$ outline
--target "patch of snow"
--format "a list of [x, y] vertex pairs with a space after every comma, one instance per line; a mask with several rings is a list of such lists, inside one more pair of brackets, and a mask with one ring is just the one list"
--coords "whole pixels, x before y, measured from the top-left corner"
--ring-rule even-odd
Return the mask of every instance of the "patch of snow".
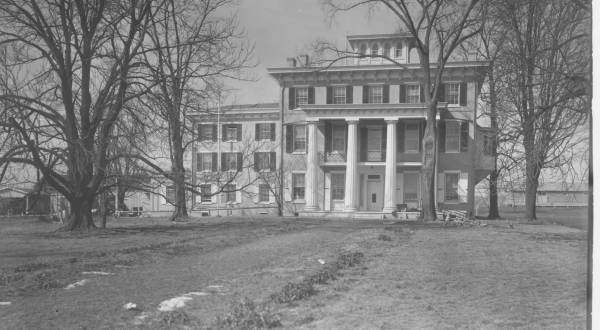
[[166, 300], [160, 303], [158, 310], [161, 311], [172, 311], [178, 308], [180, 308], [184, 307], [187, 302], [193, 299], [193, 298], [184, 295], [182, 296], [181, 296]]
[[325, 264], [325, 261], [322, 259], [318, 259], [317, 261], [321, 264], [323, 264], [321, 265]]
[[74, 283], [70, 284], [64, 289], [69, 290], [79, 286], [82, 286], [89, 281], [87, 279], [86, 280], [85, 278], [84, 280], [78, 281]]
[[184, 295], [185, 296], [205, 296], [209, 295], [209, 293], [203, 292], [190, 292]]
[[150, 315], [146, 312], [142, 312], [141, 314], [135, 317], [133, 322], [135, 326], [136, 325], [142, 325], [144, 320]]
[[130, 302], [126, 303], [123, 307], [125, 309], [130, 310], [137, 309], [137, 304]]
[[101, 271], [85, 271], [81, 273], [84, 275], [114, 275], [114, 273], [105, 272]]
[[5, 301], [0, 301], [0, 306], [7, 306], [12, 304], [11, 302]]

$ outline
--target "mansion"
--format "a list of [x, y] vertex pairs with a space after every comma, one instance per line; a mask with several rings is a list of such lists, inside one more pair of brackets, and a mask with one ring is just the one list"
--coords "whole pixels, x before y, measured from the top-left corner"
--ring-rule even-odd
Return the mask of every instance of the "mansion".
[[[312, 65], [307, 55], [287, 59], [287, 67], [268, 69], [268, 73], [280, 84], [280, 103], [222, 107], [217, 113], [192, 115], [197, 131], [192, 158], [192, 180], [203, 194], [192, 197], [193, 210], [213, 213], [217, 209], [226, 209], [232, 214], [276, 213], [277, 201], [281, 200], [285, 214], [354, 217], [417, 212], [421, 209], [420, 175], [422, 164], [422, 141], [427, 113], [422, 90], [419, 83], [422, 72], [409, 37], [401, 34], [349, 36], [348, 43], [354, 52], [367, 55], [378, 54], [393, 58], [396, 63], [373, 57], [354, 58], [325, 67]], [[487, 63], [475, 61], [449, 62], [444, 71], [443, 87], [438, 108], [437, 174], [435, 180], [437, 209], [458, 209], [473, 214], [475, 185], [488, 175], [493, 165], [490, 149], [490, 130], [476, 123], [479, 94]]]

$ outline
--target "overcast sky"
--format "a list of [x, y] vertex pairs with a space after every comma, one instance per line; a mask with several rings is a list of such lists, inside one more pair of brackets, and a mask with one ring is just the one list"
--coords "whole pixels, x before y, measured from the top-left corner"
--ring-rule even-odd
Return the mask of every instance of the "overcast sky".
[[367, 8], [355, 9], [349, 12], [339, 13], [331, 23], [328, 18], [328, 14], [322, 4], [322, 0], [239, 0], [240, 5], [237, 9], [241, 28], [245, 29], [248, 39], [255, 44], [255, 56], [258, 66], [249, 72], [258, 80], [251, 82], [228, 82], [228, 87], [233, 89], [231, 97], [224, 101], [225, 104], [235, 104], [267, 102], [278, 102], [280, 91], [277, 82], [268, 75], [266, 69], [273, 67], [286, 67], [286, 58], [306, 53], [311, 42], [318, 38], [335, 41], [338, 47], [344, 47], [346, 35], [384, 33], [393, 33], [397, 31], [397, 24], [391, 15], [383, 10], [377, 10], [369, 14]]

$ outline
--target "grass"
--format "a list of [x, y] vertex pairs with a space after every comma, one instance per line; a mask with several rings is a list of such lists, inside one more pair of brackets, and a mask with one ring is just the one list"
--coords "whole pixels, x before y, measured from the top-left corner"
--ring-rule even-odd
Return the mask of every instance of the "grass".
[[[451, 228], [422, 224], [400, 224], [386, 225], [376, 222], [275, 219], [256, 220], [223, 218], [193, 220], [185, 224], [173, 224], [163, 219], [135, 219], [110, 224], [108, 230], [82, 234], [54, 233], [54, 224], [36, 221], [0, 220], [0, 301], [12, 301], [11, 306], [0, 306], [0, 316], [6, 328], [136, 328], [135, 321], [138, 316], [145, 316], [138, 327], [153, 329], [245, 329], [274, 327], [335, 329], [356, 328], [518, 328], [574, 329], [583, 327], [585, 318], [585, 232], [540, 221], [542, 225], [519, 223], [512, 229], [498, 225]], [[170, 312], [160, 312], [156, 309], [162, 301], [200, 290], [210, 295], [196, 296], [183, 307]], [[116, 273], [110, 276], [83, 276], [81, 271], [102, 271]], [[69, 291], [62, 288], [83, 278], [89, 281]], [[122, 308], [129, 301], [141, 307], [133, 312]], [[210, 285], [222, 285], [223, 293], [207, 291]], [[575, 212], [566, 218], [579, 216]]]

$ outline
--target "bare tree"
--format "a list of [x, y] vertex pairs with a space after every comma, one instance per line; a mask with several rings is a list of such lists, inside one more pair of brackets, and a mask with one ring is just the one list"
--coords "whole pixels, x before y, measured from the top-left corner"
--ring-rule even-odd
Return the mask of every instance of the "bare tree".
[[588, 138], [581, 132], [581, 126], [587, 118], [586, 106], [589, 95], [585, 77], [588, 71], [590, 62], [587, 35], [589, 20], [586, 11], [575, 3], [555, 0], [541, 1], [530, 0], [526, 1], [504, 0], [497, 3], [499, 22], [507, 39], [498, 63], [504, 71], [501, 75], [507, 88], [504, 98], [511, 105], [505, 109], [512, 120], [509, 124], [510, 134], [522, 143], [522, 148], [516, 148], [512, 157], [519, 164], [524, 164], [526, 199], [526, 217], [530, 220], [536, 219], [536, 197], [539, 177], [543, 168], [556, 168], [572, 163], [574, 147]]
[[[476, 8], [479, 2], [478, 0], [355, 0], [351, 1], [333, 0], [324, 0], [325, 4], [331, 11], [333, 15], [341, 11], [348, 11], [361, 6], [380, 6], [392, 13], [397, 18], [399, 23], [413, 39], [412, 48], [416, 49], [423, 74], [419, 78], [424, 91], [425, 101], [427, 105], [427, 122], [423, 139], [422, 196], [422, 203], [424, 220], [434, 220], [436, 216], [435, 211], [435, 175], [437, 128], [436, 120], [438, 100], [445, 68], [447, 63], [452, 60], [453, 54], [459, 45], [479, 33], [480, 21], [477, 16]], [[377, 55], [401, 66], [401, 64], [386, 55]]]
[[71, 214], [66, 226], [68, 230], [95, 228], [91, 211], [94, 199], [105, 178], [105, 170], [108, 163], [107, 150], [112, 138], [113, 127], [126, 102], [137, 96], [130, 91], [136, 80], [131, 78], [138, 65], [136, 61], [155, 10], [161, 7], [161, 2], [146, 0], [116, 1], [70, 0], [0, 0], [0, 44], [4, 44], [8, 51], [6, 64], [11, 72], [11, 79], [1, 78], [2, 90], [0, 100], [9, 106], [0, 110], [8, 120], [0, 123], [2, 129], [18, 135], [19, 141], [1, 155], [0, 165], [8, 162], [29, 164], [39, 169], [47, 183], [63, 195], [69, 201]]
[[168, 0], [166, 6], [156, 15], [148, 34], [150, 42], [145, 45], [148, 51], [143, 56], [152, 81], [157, 83], [142, 102], [147, 107], [147, 111], [154, 111], [160, 125], [150, 125], [149, 130], [157, 130], [168, 142], [171, 167], [170, 171], [162, 171], [164, 175], [174, 182], [175, 196], [174, 211], [170, 219], [174, 220], [187, 217], [184, 157], [185, 150], [191, 143], [193, 135], [191, 121], [185, 119], [190, 111], [201, 111], [201, 105], [219, 89], [217, 79], [225, 77], [240, 78], [241, 71], [250, 64], [253, 48], [244, 41], [244, 33], [240, 28], [235, 16], [221, 16], [223, 11], [231, 9], [234, 4], [232, 0]]

